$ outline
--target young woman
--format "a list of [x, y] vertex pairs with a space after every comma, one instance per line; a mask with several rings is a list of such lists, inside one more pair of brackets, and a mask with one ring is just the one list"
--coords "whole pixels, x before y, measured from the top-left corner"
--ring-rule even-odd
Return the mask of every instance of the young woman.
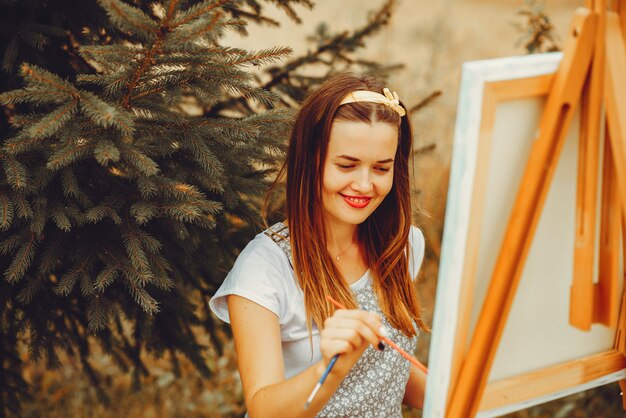
[[[291, 134], [286, 163], [286, 219], [256, 236], [244, 249], [224, 282], [209, 303], [217, 317], [231, 323], [247, 409], [251, 417], [303, 417], [307, 416], [401, 417], [401, 403], [421, 409], [425, 386], [425, 375], [379, 339], [386, 328], [391, 340], [410, 353], [415, 350], [419, 327], [426, 328], [421, 320], [414, 282], [424, 255], [424, 239], [420, 230], [412, 226], [409, 181], [409, 162], [412, 146], [411, 125], [397, 96], [371, 77], [343, 74], [330, 79], [303, 103]], [[304, 407], [308, 397], [332, 358], [340, 354], [330, 374], [308, 408]], [[341, 302], [347, 309], [336, 309], [326, 300], [326, 294]]]

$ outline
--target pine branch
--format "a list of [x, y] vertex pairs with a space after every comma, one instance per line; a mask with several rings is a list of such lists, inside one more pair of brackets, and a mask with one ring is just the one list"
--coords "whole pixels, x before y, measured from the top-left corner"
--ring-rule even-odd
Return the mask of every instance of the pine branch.
[[55, 270], [59, 263], [63, 259], [64, 251], [63, 240], [61, 235], [54, 236], [54, 238], [47, 240], [47, 244], [43, 251], [40, 263], [38, 267], [38, 272], [40, 276], [48, 276], [51, 272]]
[[60, 207], [55, 207], [51, 213], [51, 217], [54, 223], [61, 231], [66, 232], [71, 231], [72, 226], [70, 220], [64, 212], [64, 210]]
[[137, 304], [141, 307], [144, 312], [149, 315], [153, 315], [157, 314], [160, 310], [159, 303], [152, 297], [149, 294], [144, 288], [140, 287], [132, 281], [128, 280], [125, 282], [130, 291], [132, 296]]
[[39, 165], [33, 169], [33, 174], [31, 177], [31, 186], [29, 192], [35, 194], [39, 194], [43, 192], [43, 190], [47, 188], [54, 179], [55, 176], [54, 173], [49, 170], [42, 165]]
[[95, 295], [97, 296], [92, 297], [87, 309], [88, 327], [89, 331], [93, 333], [100, 331], [106, 328], [107, 324], [107, 319], [108, 315], [107, 312], [107, 308], [110, 302], [107, 298], [99, 295]]
[[81, 295], [85, 297], [90, 297], [94, 295], [95, 291], [91, 274], [83, 274], [80, 278], [80, 287]]
[[162, 87], [158, 87], [156, 88], [150, 89], [137, 94], [131, 97], [130, 97], [129, 101], [135, 101], [140, 98], [150, 95], [164, 92], [165, 89]]
[[0, 254], [7, 255], [12, 252], [18, 247], [20, 243], [22, 243], [25, 238], [24, 233], [19, 233], [10, 236], [2, 241], [0, 243]]
[[125, 224], [122, 230], [122, 238], [127, 254], [132, 266], [144, 276], [144, 280], [142, 280], [142, 284], [145, 284], [145, 278], [150, 278], [152, 275], [151, 270], [140, 239], [139, 234], [137, 229], [129, 224]]
[[151, 178], [145, 177], [141, 177], [137, 179], [136, 184], [141, 195], [142, 199], [148, 199], [152, 198], [157, 195], [159, 190], [158, 186], [155, 181]]
[[236, 57], [227, 57], [226, 65], [235, 66], [250, 63], [258, 66], [274, 62], [285, 57], [293, 52], [292, 48], [288, 47], [275, 47], [273, 48], [267, 49], [255, 52], [245, 53], [241, 53]]
[[85, 138], [77, 138], [79, 139], [69, 141], [66, 145], [61, 147], [48, 158], [46, 165], [47, 168], [53, 170], [58, 170], [78, 160], [87, 158], [91, 154], [92, 146], [91, 141]]
[[67, 167], [61, 171], [62, 189], [64, 197], [70, 197], [78, 198], [79, 194], [81, 193], [78, 184], [78, 182], [71, 168]]
[[112, 142], [108, 141], [102, 141], [94, 148], [94, 156], [99, 163], [104, 166], [107, 166], [109, 162], [115, 162], [119, 161], [120, 157], [120, 152], [118, 148]]
[[3, 194], [0, 197], [0, 230], [7, 230], [11, 225], [13, 220], [14, 212], [13, 204], [7, 195]]
[[131, 75], [124, 72], [118, 77], [116, 73], [109, 76], [99, 76], [101, 82], [104, 83], [104, 93], [111, 97], [117, 98], [122, 96], [123, 91], [129, 84]]
[[31, 150], [45, 138], [24, 138], [22, 134], [15, 137], [7, 139], [4, 144], [3, 149], [9, 154], [14, 155]]
[[165, 291], [170, 291], [175, 288], [175, 281], [169, 276], [169, 272], [173, 272], [173, 269], [164, 257], [157, 253], [149, 253], [148, 257], [151, 264], [153, 266], [157, 273], [155, 276], [152, 284], [159, 288], [160, 290]]
[[30, 205], [26, 199], [23, 194], [19, 192], [13, 194], [13, 203], [17, 211], [17, 217], [21, 219], [27, 220], [33, 217], [33, 211]]
[[78, 100], [74, 99], [73, 101], [63, 107], [61, 107], [50, 113], [46, 117], [42, 118], [39, 122], [31, 125], [24, 132], [24, 134], [34, 139], [40, 139], [52, 136], [64, 126], [74, 114], [76, 112]]
[[152, 219], [157, 215], [157, 207], [152, 204], [145, 202], [137, 202], [132, 205], [129, 212], [133, 217], [138, 225], [143, 225]]
[[[59, 104], [64, 103], [68, 100], [68, 96], [64, 94], [51, 93], [50, 90], [45, 89], [40, 86], [28, 86], [22, 89], [5, 92], [0, 94], [0, 103], [6, 105], [28, 103], [51, 104]], [[12, 121], [15, 127], [17, 123]]]
[[80, 104], [83, 111], [90, 119], [98, 125], [105, 128], [112, 127], [116, 127], [123, 133], [130, 136], [134, 130], [134, 121], [128, 116], [126, 112], [102, 100], [92, 93], [86, 92], [81, 92], [80, 97]]
[[24, 305], [30, 304], [34, 299], [37, 294], [44, 288], [45, 280], [45, 276], [41, 275], [36, 275], [28, 278], [26, 285], [19, 291], [16, 298], [18, 302]]
[[115, 280], [118, 277], [120, 265], [118, 263], [113, 265], [109, 265], [106, 267], [99, 273], [94, 282], [94, 289], [98, 292], [104, 292]]
[[[110, 66], [111, 64], [120, 65], [127, 65], [129, 61], [138, 60], [145, 51], [140, 45], [90, 45], [88, 46], [81, 46], [79, 52], [84, 59], [94, 61], [103, 66]], [[93, 77], [99, 77], [99, 75], [89, 74], [81, 74], [77, 79], [78, 82], [85, 80], [93, 80]]]
[[169, 29], [172, 30], [180, 26], [184, 25], [201, 16], [207, 14], [211, 11], [229, 2], [231, 0], [209, 0], [195, 6], [193, 6], [186, 11], [182, 13], [169, 25]]
[[[23, 114], [15, 114], [11, 115], [10, 120], [10, 124], [15, 128], [23, 128], [27, 127], [31, 124], [36, 122], [40, 120], [45, 114], [39, 113], [25, 113]], [[27, 88], [20, 90], [15, 90], [9, 93], [18, 93], [24, 90], [28, 90], [28, 86]], [[25, 101], [25, 103], [39, 103], [34, 98], [33, 100]], [[66, 101], [63, 97], [63, 100], [57, 103], [63, 103]], [[47, 96], [51, 96], [48, 93]], [[58, 98], [60, 96], [54, 96]]]
[[146, 176], [152, 176], [157, 175], [160, 171], [158, 164], [153, 160], [143, 153], [136, 149], [128, 147], [123, 147], [121, 157], [122, 155], [122, 160], [130, 164], [134, 168], [136, 169], [138, 174]]
[[172, 21], [171, 20], [172, 18], [176, 9], [177, 3], [178, 5], [178, 0], [170, 0], [168, 5], [168, 9], [166, 15], [166, 22]]
[[55, 90], [58, 92], [66, 94], [68, 98], [78, 98], [78, 94], [72, 85], [63, 80], [59, 77], [34, 65], [30, 65], [24, 62], [21, 67], [21, 75], [26, 79], [27, 83], [32, 83], [33, 87], [41, 86], [45, 88], [46, 86]]
[[193, 156], [194, 160], [198, 162], [204, 171], [208, 173], [217, 184], [216, 187], [221, 187], [219, 186], [225, 179], [225, 171], [223, 166], [217, 156], [203, 140], [193, 135], [190, 135], [185, 142], [185, 147], [189, 149]]
[[[289, 1], [279, 0], [272, 0], [273, 3], [279, 8], [283, 9], [289, 17], [297, 23], [303, 23], [299, 17], [289, 3]], [[309, 0], [300, 0], [294, 2], [300, 4], [310, 9], [314, 8], [314, 3]]]
[[158, 254], [163, 246], [160, 241], [155, 238], [146, 232], [138, 228], [134, 231], [136, 231], [138, 237], [141, 244], [149, 254]]
[[359, 40], [374, 33], [389, 22], [391, 10], [395, 5], [395, 0], [387, 0], [387, 2], [377, 11], [366, 25], [352, 32], [345, 31], [329, 39], [323, 44], [319, 46], [315, 51], [306, 55], [288, 62], [281, 71], [274, 73], [272, 79], [262, 86], [263, 89], [269, 89], [283, 81], [288, 75], [296, 69], [304, 65], [317, 61], [321, 55], [325, 52], [338, 49], [342, 44], [359, 44]]
[[434, 91], [428, 96], [415, 105], [410, 108], [408, 112], [410, 114], [412, 114], [418, 111], [427, 106], [438, 97], [443, 93], [439, 90], [435, 90], [437, 91]]
[[[255, 14], [242, 9], [226, 8], [231, 14], [234, 18], [242, 17], [245, 21], [249, 20], [255, 23], [260, 24], [266, 24], [269, 26], [277, 27], [280, 26], [278, 21], [269, 17], [260, 15], [258, 12]], [[247, 30], [246, 32], [245, 27], [241, 27], [238, 32], [244, 35], [248, 35]]]
[[196, 186], [171, 179], [165, 178], [159, 178], [159, 186], [163, 196], [169, 198], [173, 198], [177, 200], [196, 201], [204, 200], [205, 196]]
[[105, 9], [112, 23], [116, 25], [120, 30], [139, 35], [148, 42], [152, 40], [158, 27], [157, 23], [152, 19], [146, 15], [139, 9], [128, 5], [118, 0], [99, 0], [100, 5]]
[[215, 27], [222, 17], [224, 13], [217, 11], [212, 17], [210, 21], [206, 25], [203, 21], [196, 22], [196, 26], [199, 26], [199, 29], [193, 30], [187, 30], [186, 36], [175, 39], [175, 42], [182, 44], [187, 44], [191, 39], [195, 40], [201, 38], [207, 34], [214, 31]]
[[95, 206], [91, 208], [85, 213], [84, 220], [88, 223], [95, 224], [108, 217], [113, 221], [115, 225], [121, 225], [122, 221], [121, 217], [117, 213], [118, 208], [116, 202], [108, 198], [104, 198], [100, 205]]
[[[347, 31], [342, 32], [334, 36], [324, 39], [316, 49], [289, 61], [279, 68], [271, 68], [266, 71], [271, 76], [270, 80], [261, 85], [261, 89], [266, 90], [270, 90], [291, 78], [296, 71], [302, 67], [313, 64], [323, 62], [323, 54], [330, 53], [340, 54], [343, 50], [348, 48], [347, 45], [354, 45], [348, 49], [351, 51], [354, 47], [362, 45], [360, 40], [373, 34], [381, 28], [389, 23], [391, 12], [395, 4], [395, 0], [387, 0], [385, 4], [373, 15], [365, 25], [351, 32]], [[242, 96], [229, 99], [218, 104], [210, 109], [211, 115], [218, 115], [222, 109], [229, 109], [244, 105], [246, 97]]]
[[11, 263], [8, 268], [4, 273], [4, 278], [10, 283], [15, 283], [22, 279], [28, 269], [34, 260], [37, 244], [37, 239], [35, 234], [31, 233], [26, 243], [18, 250], [13, 258]]
[[79, 279], [85, 276], [90, 276], [90, 271], [94, 261], [92, 254], [85, 256], [80, 265], [76, 265], [62, 276], [54, 290], [56, 294], [63, 296], [67, 296], [71, 293]]
[[6, 178], [8, 182], [14, 190], [22, 190], [26, 189], [28, 185], [28, 181], [26, 172], [26, 168], [15, 158], [11, 155], [4, 154], [3, 156], [0, 152], [0, 155]]
[[127, 92], [123, 98], [121, 103], [124, 108], [128, 108], [130, 105], [130, 98], [137, 83], [149, 66], [153, 60], [155, 55], [159, 53], [166, 34], [171, 29], [165, 25], [158, 28], [151, 28], [152, 31], [156, 38], [154, 41], [150, 50], [145, 53], [143, 59], [140, 64], [136, 69], [127, 87]]
[[2, 68], [6, 74], [13, 70], [15, 63], [17, 59], [19, 47], [19, 39], [17, 35], [16, 35], [11, 38], [11, 40], [6, 44], [6, 48], [2, 60]]
[[30, 223], [30, 230], [37, 235], [42, 235], [45, 224], [48, 218], [47, 204], [47, 200], [44, 196], [40, 196], [33, 199], [34, 215]]
[[19, 219], [28, 220], [33, 217], [33, 212], [30, 204], [23, 194], [19, 191], [13, 194], [13, 202]]

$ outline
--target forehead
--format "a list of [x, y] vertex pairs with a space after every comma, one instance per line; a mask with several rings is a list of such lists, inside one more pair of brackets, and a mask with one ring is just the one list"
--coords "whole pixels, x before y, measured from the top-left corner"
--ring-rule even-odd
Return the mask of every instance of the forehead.
[[346, 155], [357, 158], [364, 161], [369, 159], [377, 161], [394, 157], [398, 144], [398, 125], [382, 122], [375, 122], [371, 123], [339, 120], [334, 122], [331, 127], [327, 153], [328, 157], [333, 158], [340, 155]]

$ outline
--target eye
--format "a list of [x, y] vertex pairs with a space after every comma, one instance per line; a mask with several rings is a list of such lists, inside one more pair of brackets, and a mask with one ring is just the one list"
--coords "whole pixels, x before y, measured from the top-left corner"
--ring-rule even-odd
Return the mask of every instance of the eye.
[[384, 167], [376, 167], [375, 169], [380, 172], [382, 173], [386, 173], [390, 171], [390, 168]]
[[355, 167], [354, 166], [354, 165], [347, 164], [349, 165], [343, 164], [337, 164], [338, 167], [342, 169], [347, 170]]

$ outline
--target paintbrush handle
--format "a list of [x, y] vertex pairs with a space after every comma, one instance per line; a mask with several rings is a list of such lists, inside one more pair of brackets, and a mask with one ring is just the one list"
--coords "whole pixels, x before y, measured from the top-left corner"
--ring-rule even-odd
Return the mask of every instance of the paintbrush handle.
[[[406, 359], [412, 364], [422, 371], [426, 374], [428, 374], [427, 368], [420, 362], [412, 356], [405, 352], [402, 348], [397, 345], [392, 341], [386, 337], [382, 336], [381, 335], [381, 339], [397, 351]], [[326, 297], [328, 301], [329, 301], [339, 309], [346, 309], [342, 304], [331, 297], [327, 295]]]
[[428, 374], [427, 368], [420, 362], [415, 358], [407, 353], [400, 347], [388, 338], [383, 336], [381, 339], [393, 348], [412, 364], [422, 371], [426, 374]]
[[319, 390], [334, 366], [340, 354], [335, 354], [331, 359], [325, 370], [320, 378], [318, 382], [309, 396], [305, 404], [305, 409], [308, 407]]

